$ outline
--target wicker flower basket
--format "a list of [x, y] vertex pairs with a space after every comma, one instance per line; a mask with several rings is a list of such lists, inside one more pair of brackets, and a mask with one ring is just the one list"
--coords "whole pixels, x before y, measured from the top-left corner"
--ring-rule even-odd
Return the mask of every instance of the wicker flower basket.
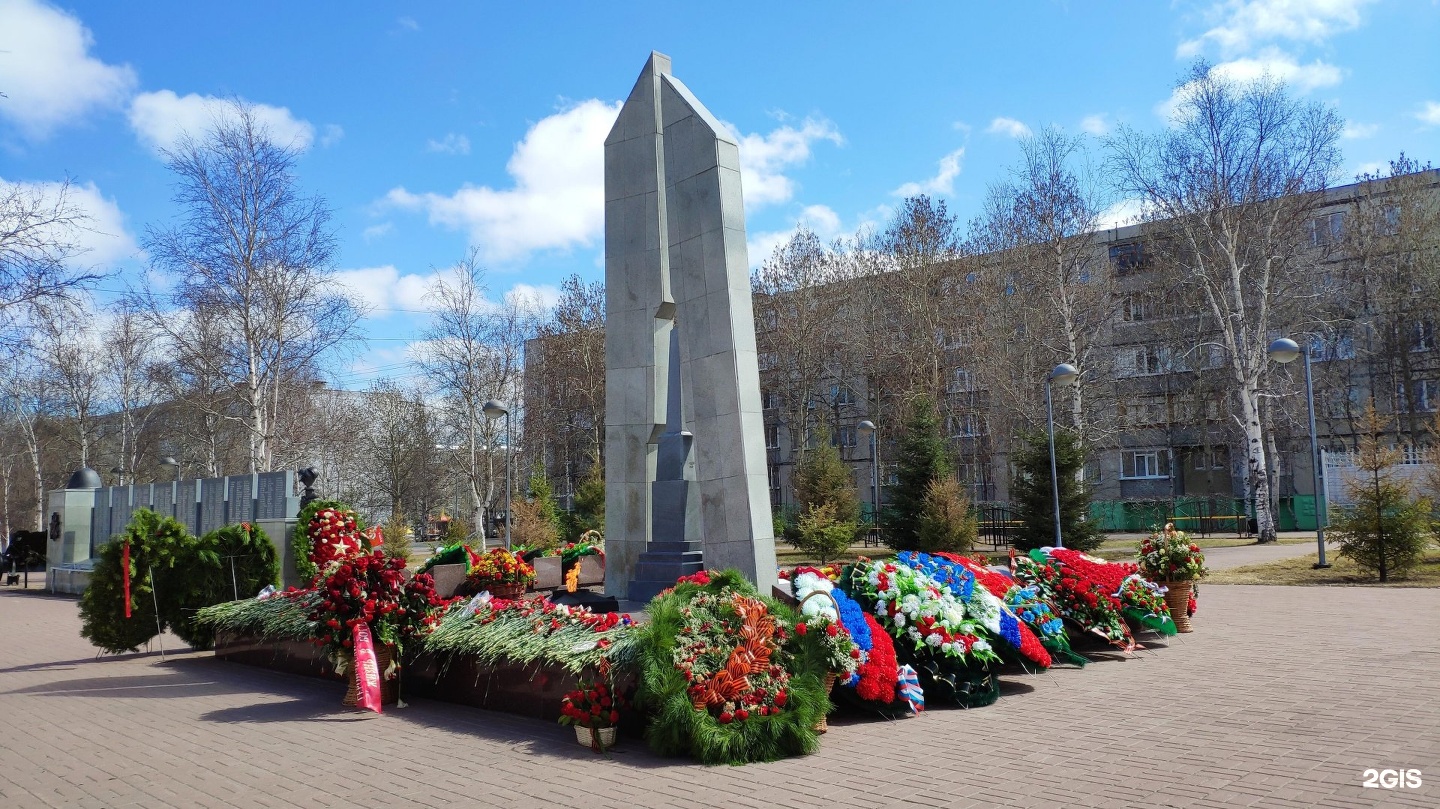
[[598, 728], [592, 728], [577, 724], [573, 726], [575, 731], [577, 742], [593, 750], [602, 751], [614, 746], [616, 738], [616, 730], [614, 726]]
[[[828, 673], [824, 676], [823, 683], [823, 687], [827, 700], [836, 683], [837, 675], [833, 673]], [[813, 728], [818, 733], [824, 733], [828, 731], [828, 723], [826, 715], [822, 715]]]
[[1181, 633], [1189, 633], [1193, 631], [1188, 614], [1192, 582], [1188, 581], [1180, 581], [1162, 582], [1167, 589], [1164, 597], [1170, 612], [1171, 617], [1176, 626], [1177, 631]]
[[526, 590], [526, 585], [522, 583], [502, 583], [486, 585], [479, 588], [481, 590], [488, 590], [494, 598], [512, 600], [521, 598], [524, 594]]
[[[383, 705], [395, 704], [398, 700], [399, 678], [385, 679], [384, 674], [394, 658], [394, 648], [380, 643], [374, 650], [378, 670], [381, 676], [381, 700]], [[359, 674], [353, 651], [345, 654], [347, 690], [342, 702], [344, 707], [355, 707], [358, 701], [359, 681]]]

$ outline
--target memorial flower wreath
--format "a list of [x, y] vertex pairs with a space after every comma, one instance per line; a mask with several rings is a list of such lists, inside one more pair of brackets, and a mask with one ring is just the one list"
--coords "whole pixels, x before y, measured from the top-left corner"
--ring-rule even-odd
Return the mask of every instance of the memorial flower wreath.
[[1031, 557], [1048, 557], [1074, 576], [1097, 584], [1118, 601], [1122, 614], [1139, 624], [1169, 636], [1177, 633], [1163, 596], [1163, 589], [1141, 576], [1137, 565], [1132, 563], [1110, 562], [1073, 550], [1064, 548], [1046, 548], [1031, 551]]
[[[425, 636], [439, 619], [435, 611], [448, 604], [435, 593], [432, 577], [425, 573], [408, 579], [404, 577], [405, 561], [376, 552], [332, 561], [322, 573], [315, 589], [318, 599], [310, 606], [308, 617], [316, 626], [315, 644], [323, 646], [340, 670], [352, 654], [354, 627], [361, 622], [367, 624], [378, 643], [394, 646], [399, 653], [408, 639]], [[394, 662], [391, 671], [383, 673], [388, 679], [394, 676]]]
[[813, 751], [817, 742], [814, 726], [828, 709], [819, 666], [794, 653], [796, 613], [778, 601], [762, 596], [736, 571], [687, 576], [647, 605], [650, 621], [638, 629], [636, 640], [641, 671], [635, 703], [651, 714], [646, 736], [651, 748], [662, 755], [691, 755], [705, 764], [738, 764], [754, 761], [768, 761]]

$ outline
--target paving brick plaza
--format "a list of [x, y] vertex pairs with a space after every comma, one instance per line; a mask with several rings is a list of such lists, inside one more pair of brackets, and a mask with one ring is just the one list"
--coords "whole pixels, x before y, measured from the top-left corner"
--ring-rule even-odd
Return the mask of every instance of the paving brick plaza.
[[[218, 661], [207, 654], [96, 656], [81, 637], [75, 600], [0, 590], [0, 807], [337, 807], [362, 806], [629, 807], [1092, 807], [1339, 807], [1440, 805], [1440, 654], [1435, 622], [1440, 613], [1440, 590], [1204, 586], [1195, 634], [1171, 639], [1129, 659], [1111, 654], [1083, 669], [1007, 677], [999, 703], [972, 711], [944, 709], [897, 721], [841, 717], [812, 756], [756, 765], [712, 768], [652, 756], [639, 740], [627, 740], [608, 758], [594, 756], [559, 725], [425, 700], [373, 717], [340, 709], [341, 686]], [[1366, 789], [1361, 786], [1365, 769], [1421, 769], [1420, 788]]]

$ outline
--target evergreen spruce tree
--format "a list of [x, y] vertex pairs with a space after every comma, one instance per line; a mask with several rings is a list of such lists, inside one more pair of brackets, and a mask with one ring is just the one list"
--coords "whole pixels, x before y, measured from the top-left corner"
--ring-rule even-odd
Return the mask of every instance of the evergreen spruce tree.
[[[1055, 544], [1054, 496], [1052, 488], [1048, 438], [1045, 432], [1023, 434], [1018, 449], [1013, 457], [1018, 472], [1010, 490], [1013, 518], [1023, 523], [1013, 542], [1016, 548], [1026, 550]], [[1087, 520], [1091, 498], [1079, 478], [1085, 460], [1083, 450], [1077, 437], [1069, 430], [1057, 429], [1055, 433], [1055, 455], [1059, 494], [1062, 538], [1065, 547], [1085, 551], [1096, 549], [1105, 541], [1096, 524]]]
[[574, 541], [586, 531], [593, 530], [603, 533], [605, 528], [605, 486], [601, 464], [595, 463], [576, 489], [573, 499], [573, 510], [570, 521], [568, 540]]
[[532, 470], [528, 483], [530, 498], [543, 525], [549, 526], [549, 530], [553, 530], [556, 540], [563, 534], [564, 524], [549, 481], [542, 467], [537, 463]]
[[786, 534], [787, 541], [823, 562], [837, 557], [847, 550], [859, 531], [861, 509], [850, 469], [844, 464], [836, 447], [831, 443], [829, 431], [822, 425], [815, 434], [817, 446], [806, 453], [794, 472], [793, 485], [799, 515], [795, 530]]
[[918, 550], [921, 544], [920, 532], [925, 513], [927, 496], [932, 482], [953, 476], [948, 446], [942, 436], [938, 417], [933, 402], [924, 396], [912, 401], [910, 414], [899, 443], [898, 482], [885, 523], [887, 544], [898, 550]]
[[1392, 576], [1403, 577], [1418, 564], [1432, 537], [1431, 502], [1425, 498], [1415, 498], [1407, 482], [1394, 477], [1390, 470], [1402, 460], [1399, 451], [1384, 444], [1385, 420], [1377, 415], [1371, 402], [1361, 419], [1362, 433], [1359, 441], [1358, 466], [1365, 474], [1350, 482], [1348, 487], [1354, 503], [1353, 508], [1335, 509], [1330, 519], [1329, 537], [1340, 544], [1339, 554], [1350, 559], [1362, 569], [1378, 575], [1379, 581], [1385, 582]]
[[978, 536], [977, 518], [970, 506], [969, 498], [957, 479], [952, 475], [933, 480], [928, 490], [917, 534], [918, 545], [916, 549], [928, 553], [943, 551], [962, 553], [970, 552]]

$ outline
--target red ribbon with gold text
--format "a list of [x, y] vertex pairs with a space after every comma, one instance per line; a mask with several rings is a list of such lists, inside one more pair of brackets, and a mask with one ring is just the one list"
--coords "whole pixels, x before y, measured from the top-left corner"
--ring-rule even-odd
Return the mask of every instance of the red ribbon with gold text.
[[367, 623], [357, 621], [353, 628], [353, 645], [355, 661], [355, 670], [354, 675], [357, 679], [358, 691], [357, 707], [361, 709], [370, 709], [378, 713], [382, 712], [382, 703], [380, 679], [378, 664], [374, 651], [370, 629]]
[[128, 539], [122, 544], [122, 581], [124, 605], [124, 614], [127, 619], [131, 618], [132, 612], [130, 588], [130, 544]]

